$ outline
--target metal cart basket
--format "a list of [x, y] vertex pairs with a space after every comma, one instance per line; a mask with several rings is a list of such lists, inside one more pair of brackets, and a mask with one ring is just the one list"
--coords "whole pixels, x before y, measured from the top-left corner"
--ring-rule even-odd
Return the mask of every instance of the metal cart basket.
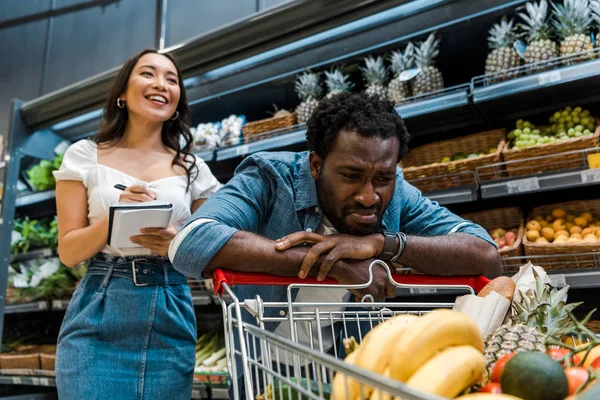
[[[313, 278], [302, 279], [216, 270], [212, 279], [223, 309], [227, 360], [232, 386], [229, 394], [237, 400], [329, 399], [331, 394], [331, 384], [336, 373], [344, 373], [346, 381], [353, 379], [360, 383], [360, 398], [365, 398], [365, 387], [379, 389], [382, 400], [401, 396], [402, 400], [441, 400], [441, 397], [414, 390], [399, 382], [344, 362], [342, 358], [345, 353], [340, 339], [354, 336], [359, 343], [365, 333], [375, 325], [397, 314], [408, 313], [420, 315], [436, 308], [452, 308], [453, 303], [435, 303], [417, 302], [395, 303], [388, 302], [378, 303], [365, 299], [361, 302], [292, 302], [294, 290], [308, 288], [317, 288], [331, 290], [350, 290], [368, 288], [373, 281], [373, 269], [376, 264], [385, 267], [390, 280], [397, 288], [434, 289], [451, 289], [473, 294], [481, 290], [489, 281], [485, 277], [474, 276], [446, 277], [403, 274], [392, 274], [386, 264], [375, 260], [370, 266], [370, 280], [362, 285], [342, 286], [329, 277], [320, 282]], [[287, 286], [287, 302], [264, 302], [258, 295], [252, 299], [239, 300], [232, 289], [232, 285], [270, 285]], [[277, 334], [283, 329], [287, 335]], [[273, 326], [281, 327], [273, 332]]]

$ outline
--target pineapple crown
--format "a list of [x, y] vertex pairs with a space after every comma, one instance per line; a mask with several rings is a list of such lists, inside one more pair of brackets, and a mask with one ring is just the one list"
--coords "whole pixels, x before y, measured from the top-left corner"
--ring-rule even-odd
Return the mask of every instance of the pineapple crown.
[[302, 101], [310, 99], [314, 99], [318, 100], [321, 96], [323, 91], [319, 81], [319, 78], [318, 74], [306, 72], [299, 76], [295, 84], [295, 89], [297, 93]]
[[400, 51], [395, 51], [390, 54], [389, 59], [391, 65], [390, 67], [395, 74], [398, 75], [403, 71], [414, 67], [415, 58], [414, 60], [415, 47], [413, 43], [409, 42], [405, 48], [404, 53]]
[[589, 0], [564, 0], [564, 4], [558, 4], [552, 3], [553, 13], [554, 18], [552, 23], [559, 37], [563, 38], [577, 34], [587, 34], [591, 26], [594, 21], [590, 7]]
[[381, 56], [376, 58], [370, 57], [365, 58], [365, 67], [361, 68], [365, 81], [369, 84], [375, 84], [384, 85], [387, 78], [387, 69]]
[[596, 24], [596, 25], [600, 26], [600, 0], [590, 0], [590, 7], [592, 15], [593, 18]]
[[512, 324], [524, 324], [530, 327], [535, 327], [543, 333], [552, 338], [558, 338], [559, 333], [575, 325], [567, 314], [583, 303], [575, 303], [567, 304], [568, 285], [558, 291], [554, 286], [545, 283], [538, 273], [534, 269], [533, 274], [535, 278], [535, 288], [527, 291], [526, 293], [520, 292], [522, 296], [520, 302], [513, 302], [512, 307], [512, 312], [510, 318]]
[[329, 72], [325, 71], [325, 83], [330, 93], [343, 92], [348, 91], [354, 87], [354, 83], [349, 81], [349, 75], [344, 74], [338, 69], [333, 70], [335, 71]]
[[436, 32], [432, 32], [424, 42], [420, 42], [419, 44], [415, 49], [415, 62], [417, 66], [421, 68], [433, 65], [433, 60], [437, 57], [439, 53], [439, 49], [440, 39], [435, 36]]
[[505, 15], [500, 22], [493, 25], [489, 32], [488, 42], [491, 49], [496, 49], [511, 46], [514, 41], [518, 38], [518, 34], [514, 25], [514, 20], [507, 21], [507, 19]]
[[519, 13], [520, 18], [525, 22], [517, 25], [523, 30], [527, 38], [528, 42], [549, 39], [552, 33], [549, 21], [548, 2], [545, 0], [540, 0], [540, 3], [529, 2], [525, 5], [526, 13]]

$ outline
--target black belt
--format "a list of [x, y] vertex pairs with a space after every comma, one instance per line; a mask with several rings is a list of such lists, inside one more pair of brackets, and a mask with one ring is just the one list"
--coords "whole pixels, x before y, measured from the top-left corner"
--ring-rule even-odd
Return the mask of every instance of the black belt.
[[119, 257], [101, 253], [93, 257], [87, 272], [90, 275], [106, 275], [124, 278], [132, 280], [136, 286], [156, 286], [175, 285], [188, 283], [186, 277], [175, 269], [166, 257]]

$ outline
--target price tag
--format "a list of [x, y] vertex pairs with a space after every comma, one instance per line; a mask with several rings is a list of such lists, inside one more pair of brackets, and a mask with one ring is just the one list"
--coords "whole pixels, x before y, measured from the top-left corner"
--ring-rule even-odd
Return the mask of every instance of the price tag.
[[540, 187], [538, 178], [533, 177], [531, 178], [521, 179], [507, 182], [507, 188], [509, 194], [513, 194], [539, 190]]
[[566, 286], [566, 278], [564, 274], [548, 274], [548, 276], [554, 286], [560, 289]]
[[41, 302], [38, 302], [38, 309], [41, 310], [45, 310], [49, 307], [48, 306], [47, 302], [43, 301], [39, 301]]
[[192, 396], [191, 394], [192, 399], [199, 399], [203, 398], [202, 394], [200, 390], [194, 389], [196, 390], [192, 390]]
[[244, 145], [243, 145], [236, 147], [236, 156], [238, 156], [242, 155], [242, 156], [246, 155], [249, 151], [249, 146], [250, 145], [246, 144]]
[[539, 74], [538, 81], [539, 85], [544, 85], [552, 83], [559, 82], [561, 79], [561, 72], [557, 70], [553, 71], [551, 71]]
[[19, 377], [12, 377], [12, 380], [13, 384], [19, 385], [22, 384], [22, 379]]
[[39, 386], [40, 384], [40, 378], [34, 377], [30, 378], [32, 379], [32, 384], [36, 386]]
[[437, 289], [433, 288], [409, 288], [410, 294], [433, 294], [437, 293]]
[[582, 183], [589, 183], [600, 182], [600, 168], [598, 169], [593, 169], [582, 171], [581, 172], [581, 177]]
[[588, 164], [590, 169], [600, 168], [600, 153], [597, 153], [593, 154], [588, 154]]
[[40, 385], [43, 386], [50, 386], [50, 382], [48, 378], [40, 378]]

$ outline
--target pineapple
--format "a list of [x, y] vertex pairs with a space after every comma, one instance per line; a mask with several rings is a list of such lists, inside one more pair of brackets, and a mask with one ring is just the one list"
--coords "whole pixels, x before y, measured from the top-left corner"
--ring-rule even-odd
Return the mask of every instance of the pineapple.
[[319, 81], [319, 77], [317, 74], [306, 72], [298, 77], [298, 79], [295, 84], [295, 89], [301, 101], [301, 102], [296, 109], [297, 118], [300, 123], [306, 123], [318, 105], [319, 100], [322, 95], [322, 88]]
[[589, 0], [564, 0], [564, 5], [552, 3], [554, 19], [553, 25], [558, 35], [561, 39], [560, 46], [560, 52], [561, 56], [571, 56], [578, 53], [589, 52], [589, 53], [576, 58], [576, 61], [583, 61], [587, 59], [593, 58], [592, 50], [593, 46], [589, 34], [591, 26], [594, 21], [590, 7]]
[[327, 87], [328, 91], [327, 97], [330, 97], [338, 93], [351, 91], [349, 90], [354, 87], [353, 83], [348, 81], [350, 77], [337, 69], [332, 72], [325, 72], [325, 83]]
[[379, 97], [381, 99], [387, 99], [387, 94], [385, 85], [387, 77], [387, 69], [381, 57], [373, 58], [368, 56], [365, 60], [365, 66], [362, 70], [364, 79], [367, 83], [367, 87], [365, 91], [367, 95]]
[[433, 65], [434, 60], [439, 53], [439, 47], [440, 39], [435, 39], [435, 32], [429, 35], [425, 42], [421, 42], [415, 50], [415, 62], [420, 71], [416, 77], [412, 80], [412, 91], [415, 96], [435, 91], [443, 90], [444, 84], [442, 75], [438, 68]]
[[592, 16], [595, 22], [596, 27], [600, 27], [600, 0], [590, 0], [590, 7], [592, 14]]
[[559, 290], [549, 284], [545, 284], [542, 278], [533, 270], [536, 281], [535, 289], [523, 294], [519, 302], [513, 302], [509, 319], [509, 323], [502, 326], [486, 339], [485, 355], [489, 372], [499, 358], [506, 354], [514, 351], [518, 352], [525, 351], [545, 351], [545, 343], [547, 339], [560, 341], [561, 332], [574, 325], [568, 314], [581, 303], [575, 303], [567, 304], [567, 294], [569, 285]]
[[395, 76], [395, 78], [389, 83], [387, 91], [388, 98], [396, 103], [411, 96], [410, 82], [400, 81], [400, 74], [404, 71], [414, 67], [414, 47], [413, 43], [409, 42], [406, 47], [403, 53], [399, 51], [392, 52], [389, 58], [391, 64], [391, 68]]
[[485, 73], [494, 75], [491, 80], [497, 81], [509, 79], [517, 76], [518, 72], [513, 72], [498, 74], [499, 72], [518, 67], [521, 63], [521, 58], [513, 48], [512, 44], [518, 37], [513, 20], [507, 21], [506, 17], [503, 17], [500, 23], [494, 24], [490, 30], [488, 40], [491, 51], [486, 60]]
[[527, 40], [527, 47], [524, 56], [526, 64], [536, 64], [530, 67], [530, 71], [538, 71], [550, 68], [546, 61], [558, 57], [558, 47], [555, 41], [551, 37], [551, 27], [549, 21], [548, 2], [545, 0], [540, 0], [540, 3], [526, 3], [526, 13], [519, 13], [519, 15], [524, 22], [518, 25], [525, 33]]

